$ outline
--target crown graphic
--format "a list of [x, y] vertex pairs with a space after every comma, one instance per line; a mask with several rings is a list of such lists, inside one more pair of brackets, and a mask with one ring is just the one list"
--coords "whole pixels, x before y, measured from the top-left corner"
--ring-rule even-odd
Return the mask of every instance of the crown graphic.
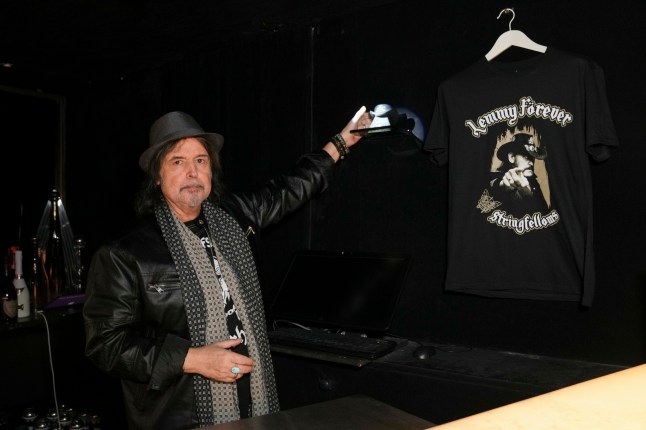
[[494, 209], [501, 205], [501, 202], [497, 201], [490, 196], [488, 191], [486, 188], [478, 201], [477, 208], [481, 210], [481, 213], [489, 213]]

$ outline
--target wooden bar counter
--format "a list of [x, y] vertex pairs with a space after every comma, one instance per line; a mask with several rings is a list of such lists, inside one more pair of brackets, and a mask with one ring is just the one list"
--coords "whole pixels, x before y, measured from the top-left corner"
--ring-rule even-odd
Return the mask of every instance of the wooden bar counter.
[[440, 425], [434, 427], [434, 430], [586, 430], [646, 430], [646, 364], [643, 364], [521, 401]]

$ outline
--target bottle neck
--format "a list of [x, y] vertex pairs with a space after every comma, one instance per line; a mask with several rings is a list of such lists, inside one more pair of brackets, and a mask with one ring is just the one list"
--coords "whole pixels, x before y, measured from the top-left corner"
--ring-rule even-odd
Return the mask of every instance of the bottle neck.
[[14, 277], [20, 280], [23, 276], [23, 253], [21, 250], [17, 250], [16, 249], [14, 258], [15, 260]]

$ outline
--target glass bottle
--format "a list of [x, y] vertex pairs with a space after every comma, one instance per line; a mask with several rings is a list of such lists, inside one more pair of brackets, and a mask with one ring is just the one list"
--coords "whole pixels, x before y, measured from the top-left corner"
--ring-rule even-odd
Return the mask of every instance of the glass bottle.
[[50, 207], [48, 237], [46, 246], [45, 257], [45, 268], [47, 277], [49, 281], [47, 301], [48, 303], [52, 301], [63, 294], [65, 290], [65, 265], [63, 245], [63, 239], [61, 231], [61, 223], [59, 215], [59, 206], [60, 194], [55, 188], [50, 195]]
[[84, 254], [84, 250], [86, 243], [85, 239], [81, 237], [76, 237], [74, 241], [75, 263], [74, 284], [73, 288], [75, 293], [83, 293], [85, 285], [85, 273]]
[[39, 245], [38, 237], [34, 237], [32, 240], [32, 250], [29, 281], [29, 285], [32, 309], [34, 312], [43, 310], [48, 303], [47, 301], [48, 281], [45, 270], [42, 251]]
[[17, 318], [22, 319], [30, 317], [31, 309], [29, 293], [29, 289], [23, 275], [23, 251], [19, 249], [15, 251], [14, 258], [15, 261], [14, 266], [14, 272], [13, 285], [15, 289], [17, 298]]
[[0, 297], [2, 304], [2, 311], [0, 314], [1, 321], [15, 321], [17, 318], [17, 300], [16, 291], [13, 285], [13, 277], [10, 271], [10, 266], [9, 257], [8, 254], [3, 256], [3, 275], [0, 284]]

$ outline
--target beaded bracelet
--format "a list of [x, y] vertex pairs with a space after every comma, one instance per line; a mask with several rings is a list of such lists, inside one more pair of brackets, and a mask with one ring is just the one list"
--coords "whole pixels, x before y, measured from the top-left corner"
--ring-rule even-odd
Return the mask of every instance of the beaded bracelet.
[[349, 148], [348, 148], [346, 143], [341, 134], [337, 134], [333, 136], [332, 137], [332, 142], [339, 153], [340, 155], [340, 159], [343, 159], [349, 152]]

